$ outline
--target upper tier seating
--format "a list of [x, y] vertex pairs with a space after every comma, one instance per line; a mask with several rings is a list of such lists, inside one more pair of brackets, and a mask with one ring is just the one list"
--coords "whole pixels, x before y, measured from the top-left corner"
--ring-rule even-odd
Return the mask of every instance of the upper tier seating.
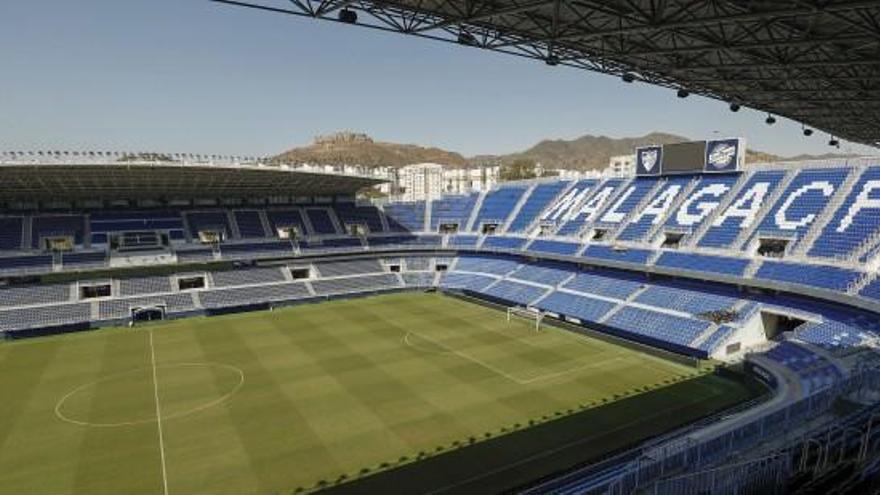
[[632, 180], [614, 200], [603, 213], [596, 218], [596, 225], [604, 227], [614, 227], [619, 226], [627, 215], [634, 211], [641, 201], [647, 197], [647, 196], [658, 183], [657, 179], [649, 178], [637, 178]]
[[384, 211], [388, 220], [391, 231], [400, 232], [410, 231], [417, 232], [425, 230], [425, 203], [421, 201], [417, 202], [403, 202], [391, 203], [384, 206]]
[[815, 219], [823, 212], [839, 186], [843, 183], [849, 173], [848, 169], [817, 169], [800, 171], [782, 195], [769, 211], [753, 234], [753, 238], [762, 235], [774, 235], [796, 240], [801, 238], [809, 229]]
[[163, 231], [168, 232], [170, 238], [174, 240], [181, 240], [185, 239], [183, 220], [179, 211], [163, 210], [135, 210], [131, 211], [125, 210], [107, 210], [92, 213], [89, 218], [92, 244], [100, 244], [109, 242], [109, 234], [113, 233], [151, 231]]
[[767, 201], [786, 174], [785, 171], [777, 170], [755, 172], [746, 182], [724, 211], [719, 211], [717, 216], [698, 242], [699, 247], [729, 247], [742, 231], [754, 225], [755, 216], [765, 201]]
[[568, 181], [561, 180], [538, 184], [533, 190], [514, 218], [510, 223], [506, 231], [510, 233], [518, 233], [523, 232], [536, 220], [538, 216], [546, 207], [569, 183]]
[[337, 234], [342, 232], [338, 232], [329, 212], [326, 208], [306, 208], [305, 210], [309, 220], [316, 234]]
[[271, 268], [256, 268], [213, 272], [211, 276], [215, 287], [223, 287], [281, 282], [285, 280], [284, 275], [279, 267]]
[[626, 225], [617, 237], [617, 240], [626, 240], [631, 241], [643, 239], [653, 227], [662, 223], [674, 203], [683, 193], [693, 178], [689, 176], [671, 177], [662, 187], [661, 187], [642, 211], [637, 213]]
[[860, 295], [863, 297], [880, 301], [880, 278], [874, 279], [874, 281], [867, 285], [861, 290]]
[[307, 231], [300, 209], [288, 208], [290, 209], [269, 209], [266, 213], [269, 223], [273, 231], [270, 235], [276, 236], [281, 228], [287, 228], [296, 227], [301, 235], [304, 236], [310, 233]]
[[880, 230], [880, 200], [880, 167], [873, 167], [865, 170], [844, 202], [837, 209], [830, 222], [826, 225], [821, 234], [815, 241], [809, 253], [812, 256], [835, 258], [848, 258], [862, 243]]
[[232, 234], [228, 224], [228, 217], [225, 211], [216, 211], [206, 211], [186, 212], [186, 217], [190, 232], [190, 235], [193, 239], [198, 240], [200, 231], [216, 231], [228, 237]]
[[581, 205], [593, 203], [594, 199], [598, 202], [624, 183], [623, 179], [610, 179], [602, 183], [595, 179], [584, 179], [578, 181], [545, 211], [541, 218], [542, 222], [548, 222], [559, 226], [555, 234], [562, 236], [572, 236], [576, 234], [584, 227], [586, 223], [592, 220], [596, 212], [600, 210], [603, 205], [597, 203], [587, 212], [580, 211]]
[[347, 224], [365, 224], [371, 233], [379, 233], [384, 232], [382, 221], [378, 209], [372, 206], [357, 206], [353, 203], [336, 203], [334, 206], [337, 216], [344, 226]]
[[23, 219], [20, 217], [0, 217], [0, 251], [11, 250], [20, 250], [22, 247]]
[[384, 269], [378, 259], [363, 259], [365, 260], [344, 261], [320, 263], [316, 265], [322, 277], [348, 276], [361, 274], [378, 273], [384, 272]]
[[81, 215], [49, 215], [45, 216], [35, 216], [32, 220], [32, 248], [42, 248], [41, 240], [47, 237], [60, 236], [68, 236], [73, 237], [75, 245], [80, 245], [84, 244], [85, 217]]
[[292, 246], [290, 240], [279, 240], [281, 241], [258, 242], [252, 242], [229, 244], [220, 244], [219, 249], [224, 258], [235, 259], [250, 258], [260, 256], [280, 256], [292, 254]]
[[704, 223], [719, 206], [720, 202], [729, 193], [740, 178], [740, 174], [721, 174], [723, 175], [703, 176], [698, 184], [692, 191], [687, 199], [673, 212], [669, 216], [664, 225], [666, 229], [678, 232], [691, 234], [701, 227]]
[[446, 224], [457, 224], [459, 232], [466, 230], [468, 221], [479, 193], [475, 193], [464, 196], [449, 196], [433, 201], [432, 206], [432, 210], [431, 231], [437, 231], [441, 223]]
[[504, 186], [487, 193], [478, 212], [473, 226], [474, 230], [479, 230], [482, 224], [487, 223], [494, 223], [503, 225], [526, 190], [526, 186]]
[[242, 238], [262, 238], [267, 236], [259, 212], [255, 210], [235, 210], [234, 215], [235, 221], [238, 227], [240, 236]]

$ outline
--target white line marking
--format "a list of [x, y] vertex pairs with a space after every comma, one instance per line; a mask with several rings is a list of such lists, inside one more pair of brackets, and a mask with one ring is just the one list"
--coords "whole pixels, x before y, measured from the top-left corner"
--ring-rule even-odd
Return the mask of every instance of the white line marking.
[[168, 495], [169, 491], [168, 486], [164, 438], [158, 388], [157, 370], [156, 363], [152, 329], [148, 330], [151, 358], [154, 394], [156, 410], [156, 418], [159, 442], [164, 494]]
[[[447, 346], [435, 340], [414, 332], [408, 332], [408, 334], [412, 334], [436, 345], [447, 351], [487, 369], [515, 383], [522, 385], [522, 381], [502, 370], [494, 366], [490, 365]], [[405, 336], [405, 340], [407, 344], [412, 345]]]
[[[150, 367], [143, 367], [109, 375], [102, 378], [82, 385], [70, 391], [57, 402], [55, 409], [55, 416], [62, 421], [80, 426], [103, 428], [126, 427], [146, 424], [155, 422], [156, 418], [152, 415], [148, 418], [111, 423], [101, 423], [84, 421], [69, 417], [63, 410], [66, 403], [70, 398], [83, 391], [98, 384], [125, 376], [142, 372]], [[201, 363], [180, 363], [157, 365], [157, 369], [173, 369], [199, 367], [225, 369], [238, 375], [239, 379], [236, 385], [223, 395], [213, 400], [186, 410], [164, 415], [162, 419], [166, 421], [194, 414], [221, 404], [237, 393], [243, 386], [245, 381], [244, 372], [239, 368], [226, 364], [207, 362]]]

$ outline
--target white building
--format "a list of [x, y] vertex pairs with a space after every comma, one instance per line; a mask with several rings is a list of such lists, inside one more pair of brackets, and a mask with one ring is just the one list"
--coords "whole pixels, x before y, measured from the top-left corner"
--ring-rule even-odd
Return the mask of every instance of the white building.
[[396, 176], [391, 189], [400, 193], [395, 195], [395, 199], [406, 201], [433, 200], [438, 198], [443, 194], [444, 176], [444, 165], [432, 163], [423, 163], [401, 167], [396, 172]]
[[606, 169], [604, 175], [612, 177], [626, 177], [635, 175], [636, 163], [636, 158], [635, 154], [628, 155], [612, 156], [609, 161], [609, 165]]

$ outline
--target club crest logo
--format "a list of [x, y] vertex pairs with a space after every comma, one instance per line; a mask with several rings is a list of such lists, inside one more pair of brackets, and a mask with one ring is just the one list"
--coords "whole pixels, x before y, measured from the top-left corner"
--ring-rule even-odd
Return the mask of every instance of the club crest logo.
[[736, 146], [728, 143], [717, 143], [711, 150], [708, 156], [708, 164], [717, 169], [725, 169], [729, 167], [735, 158], [737, 150]]
[[658, 162], [659, 154], [658, 150], [654, 149], [642, 151], [640, 155], [641, 163], [645, 171], [651, 172]]

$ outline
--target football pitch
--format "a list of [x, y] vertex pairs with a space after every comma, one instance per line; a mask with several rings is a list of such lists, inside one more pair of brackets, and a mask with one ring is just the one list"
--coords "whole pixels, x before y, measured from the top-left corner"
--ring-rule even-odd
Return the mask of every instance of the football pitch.
[[[609, 342], [547, 326], [537, 333], [531, 320], [508, 320], [503, 311], [438, 294], [401, 293], [297, 306], [264, 312], [179, 320], [127, 329], [111, 329], [0, 344], [0, 493], [98, 494], [295, 493], [354, 479], [419, 458], [489, 439], [560, 417], [560, 411], [601, 411], [621, 399], [635, 401], [643, 390], [678, 386], [700, 374], [696, 369]], [[669, 409], [694, 406], [674, 414], [675, 425], [745, 399], [750, 395], [737, 383], [716, 379], [668, 398]], [[619, 427], [604, 448], [617, 447], [672, 425], [634, 402], [630, 412], [615, 412]]]

